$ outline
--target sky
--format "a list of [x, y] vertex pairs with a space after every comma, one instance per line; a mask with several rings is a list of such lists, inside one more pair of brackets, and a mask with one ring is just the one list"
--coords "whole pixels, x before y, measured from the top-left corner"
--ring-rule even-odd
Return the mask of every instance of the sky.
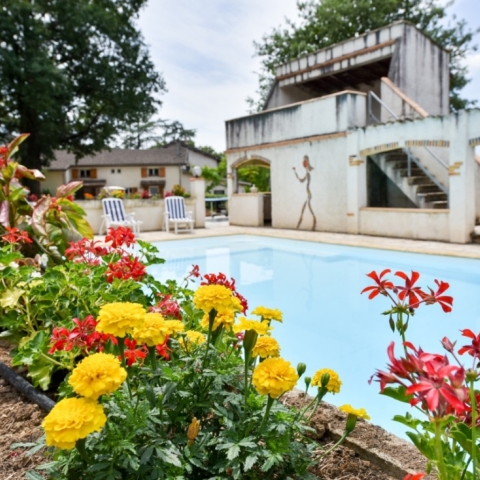
[[[259, 59], [255, 57], [253, 43], [274, 28], [285, 24], [285, 18], [297, 20], [296, 0], [149, 0], [148, 6], [142, 11], [138, 23], [157, 69], [164, 77], [168, 90], [161, 98], [163, 104], [159, 113], [159, 118], [179, 121], [187, 128], [196, 130], [196, 145], [209, 145], [219, 151], [225, 150], [225, 120], [247, 115], [248, 106], [245, 98], [255, 95], [258, 84]], [[467, 20], [469, 26], [472, 30], [480, 27], [480, 0], [457, 0], [449, 12]], [[480, 50], [469, 55], [466, 61], [472, 81], [464, 89], [463, 96], [470, 99], [478, 99], [480, 105]], [[475, 37], [476, 43], [480, 44], [480, 34]]]

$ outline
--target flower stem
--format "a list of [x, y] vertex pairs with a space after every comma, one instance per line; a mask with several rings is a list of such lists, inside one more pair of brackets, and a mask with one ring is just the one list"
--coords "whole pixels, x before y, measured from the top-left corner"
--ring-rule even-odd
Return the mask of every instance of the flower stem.
[[121, 359], [121, 363], [123, 368], [126, 368], [125, 353], [125, 338], [123, 337], [119, 337], [117, 338], [118, 342], [118, 346], [119, 352]]
[[258, 435], [260, 435], [264, 427], [264, 426], [269, 414], [274, 401], [274, 400], [272, 397], [268, 396], [267, 399], [267, 404], [264, 416], [261, 423], [258, 431]]
[[85, 444], [86, 446], [86, 438], [85, 438], [77, 440], [75, 445], [80, 456], [85, 462], [85, 463], [90, 464], [90, 459], [86, 451]]
[[217, 310], [213, 309], [211, 309], [208, 315], [209, 315], [209, 325], [207, 338], [207, 342], [206, 349], [202, 364], [202, 369], [204, 369], [208, 353], [210, 346], [210, 342], [212, 334], [213, 326], [217, 312]]
[[469, 387], [469, 394], [471, 402], [472, 418], [472, 455], [471, 455], [473, 470], [473, 479], [475, 480], [477, 479], [476, 470], [477, 465], [476, 464], [476, 426], [478, 414], [477, 409], [477, 405], [474, 387], [474, 381], [471, 381]]
[[156, 347], [154, 346], [149, 346], [148, 349], [149, 354], [149, 358], [152, 370], [154, 375], [157, 369], [157, 368]]
[[326, 456], [340, 445], [342, 444], [349, 434], [349, 432], [345, 432], [342, 437], [338, 440], [339, 441], [332, 446], [332, 447], [322, 454], [322, 456]]
[[439, 468], [440, 480], [448, 480], [445, 466], [444, 462], [441, 435], [442, 434], [439, 421], [437, 419], [435, 422], [435, 440], [436, 440], [435, 444], [437, 460], [438, 468]]

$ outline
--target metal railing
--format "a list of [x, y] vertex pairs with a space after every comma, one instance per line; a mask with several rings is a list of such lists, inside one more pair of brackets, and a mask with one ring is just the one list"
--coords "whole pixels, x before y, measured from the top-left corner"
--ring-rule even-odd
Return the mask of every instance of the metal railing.
[[[412, 153], [408, 147], [404, 147], [402, 150], [407, 154], [407, 174], [410, 178], [411, 174], [412, 162], [425, 173], [432, 182], [444, 193], [448, 194], [448, 189], [433, 176], [420, 162]], [[376, 123], [381, 123], [381, 120], [378, 119], [373, 112], [373, 100], [377, 101], [379, 105], [389, 112], [392, 117], [396, 120], [401, 120], [401, 118], [373, 92], [369, 91], [367, 96], [368, 112], [368, 117]], [[444, 169], [448, 170], [448, 167], [439, 156], [434, 153], [428, 146], [421, 146], [430, 154], [431, 154]]]

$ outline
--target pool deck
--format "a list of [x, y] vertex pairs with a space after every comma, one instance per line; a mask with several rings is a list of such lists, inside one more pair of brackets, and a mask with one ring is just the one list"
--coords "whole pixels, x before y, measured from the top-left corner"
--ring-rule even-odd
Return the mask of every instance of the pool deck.
[[226, 221], [206, 221], [206, 228], [196, 229], [193, 234], [183, 232], [176, 235], [172, 232], [158, 231], [141, 233], [139, 238], [146, 241], [155, 242], [232, 235], [256, 235], [305, 241], [350, 246], [436, 255], [441, 255], [480, 259], [480, 244], [457, 244], [431, 241], [415, 240], [337, 233], [276, 229], [269, 227], [248, 227], [230, 226]]

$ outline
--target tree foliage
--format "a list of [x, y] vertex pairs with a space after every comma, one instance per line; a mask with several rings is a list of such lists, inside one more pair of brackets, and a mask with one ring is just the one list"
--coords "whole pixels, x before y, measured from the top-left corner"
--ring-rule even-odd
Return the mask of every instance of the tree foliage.
[[0, 140], [19, 132], [30, 132], [29, 141], [21, 152], [22, 163], [30, 168], [40, 168], [53, 158], [55, 149], [68, 149], [78, 158], [108, 148], [110, 139], [133, 123], [154, 113], [159, 102], [155, 95], [165, 89], [163, 78], [155, 70], [142, 37], [135, 23], [141, 9], [148, 0], [2, 0], [0, 10]]
[[300, 18], [299, 25], [288, 19], [286, 27], [280, 27], [265, 35], [260, 42], [255, 42], [256, 54], [261, 57], [262, 67], [259, 77], [259, 100], [247, 99], [252, 110], [261, 110], [270, 89], [275, 73], [275, 66], [328, 46], [384, 26], [396, 21], [405, 20], [410, 21], [444, 48], [450, 51], [451, 58], [450, 67], [450, 95], [451, 108], [455, 111], [464, 108], [474, 103], [461, 98], [460, 91], [468, 83], [467, 70], [463, 62], [468, 52], [477, 48], [471, 44], [474, 32], [468, 29], [465, 20], [459, 20], [454, 16], [447, 21], [447, 8], [453, 4], [453, 0], [446, 5], [440, 0], [310, 0], [303, 1], [298, 0], [297, 5]]

